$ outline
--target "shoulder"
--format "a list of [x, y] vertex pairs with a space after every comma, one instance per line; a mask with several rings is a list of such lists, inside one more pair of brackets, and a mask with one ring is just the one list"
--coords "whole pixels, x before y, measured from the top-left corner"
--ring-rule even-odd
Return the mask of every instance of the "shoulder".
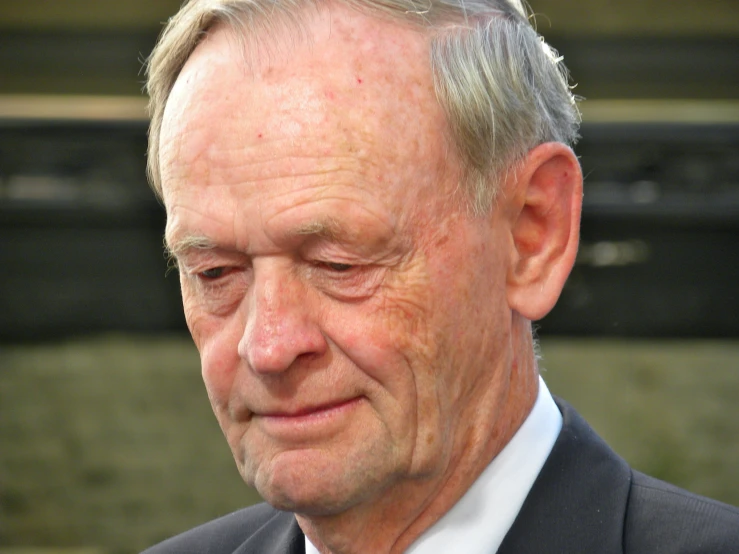
[[540, 537], [540, 543], [561, 536], [561, 552], [607, 552], [633, 554], [739, 554], [739, 509], [689, 492], [634, 470], [603, 442], [571, 406], [557, 398], [563, 417], [563, 428], [552, 452], [540, 475], [542, 482], [531, 490], [532, 505], [536, 506], [527, 522], [551, 521], [555, 513], [558, 525]]
[[266, 527], [272, 525], [280, 525], [289, 526], [294, 520], [294, 515], [279, 511], [263, 503], [237, 511], [204, 524], [166, 540], [146, 550], [141, 554], [230, 554], [251, 537]]
[[700, 553], [721, 554], [739, 554], [739, 509], [689, 492], [633, 470], [624, 528], [624, 542], [625, 552], [649, 552], [655, 554], [696, 554]]

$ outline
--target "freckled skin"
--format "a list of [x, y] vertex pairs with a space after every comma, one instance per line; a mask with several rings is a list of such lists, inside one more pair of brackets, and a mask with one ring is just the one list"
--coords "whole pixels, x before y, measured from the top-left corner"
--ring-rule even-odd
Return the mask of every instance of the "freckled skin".
[[[461, 167], [451, 155], [446, 122], [433, 93], [426, 38], [411, 29], [335, 7], [309, 21], [310, 47], [298, 44], [287, 56], [274, 56], [245, 71], [242, 53], [225, 28], [212, 33], [196, 50], [179, 76], [166, 108], [160, 152], [169, 245], [191, 235], [206, 236], [215, 248], [186, 250], [179, 257], [186, 320], [201, 355], [203, 377], [213, 409], [243, 477], [273, 505], [296, 512], [303, 531], [325, 552], [401, 552], [450, 507], [514, 433], [530, 406], [536, 387], [530, 359], [522, 362], [528, 384], [520, 385], [513, 352], [521, 338], [504, 298], [510, 247], [507, 220], [494, 210], [488, 217], [471, 218], [457, 194]], [[296, 432], [271, 420], [266, 415], [348, 401], [352, 405], [325, 425]], [[330, 237], [295, 230], [319, 228], [323, 221], [338, 228]], [[202, 271], [224, 268], [218, 279], [204, 280]], [[325, 261], [352, 266], [347, 273], [332, 270]]]

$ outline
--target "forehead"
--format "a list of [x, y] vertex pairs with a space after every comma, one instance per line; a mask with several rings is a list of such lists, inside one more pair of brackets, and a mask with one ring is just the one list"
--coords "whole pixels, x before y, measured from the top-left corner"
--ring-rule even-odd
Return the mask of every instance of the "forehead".
[[261, 186], [278, 195], [280, 187], [335, 184], [377, 190], [386, 198], [400, 198], [412, 190], [417, 195], [438, 193], [440, 169], [447, 166], [448, 141], [446, 120], [435, 96], [429, 58], [428, 37], [416, 29], [337, 6], [315, 13], [307, 12], [300, 34], [283, 25], [264, 38], [260, 33], [242, 43], [235, 38], [234, 31], [222, 28], [211, 33], [190, 57], [174, 86], [164, 114], [160, 152], [164, 198], [167, 209], [178, 198], [209, 186]]

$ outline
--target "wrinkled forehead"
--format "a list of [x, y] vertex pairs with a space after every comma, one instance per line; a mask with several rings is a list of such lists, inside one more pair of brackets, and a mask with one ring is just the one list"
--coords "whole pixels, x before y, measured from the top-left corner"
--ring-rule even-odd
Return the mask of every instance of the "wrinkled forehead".
[[[332, 84], [345, 85], [342, 79], [349, 75], [359, 84], [366, 84], [365, 90], [386, 86], [389, 95], [411, 94], [410, 102], [434, 89], [430, 66], [430, 39], [421, 27], [376, 14], [372, 16], [341, 5], [332, 7], [303, 8], [300, 17], [289, 18], [284, 15], [268, 19], [264, 16], [249, 24], [241, 22], [221, 23], [213, 27], [190, 55], [176, 81], [167, 103], [168, 110], [173, 100], [186, 94], [206, 91], [210, 81], [221, 81], [218, 77], [233, 77], [230, 84], [240, 88], [217, 91], [228, 94], [251, 85], [286, 85], [312, 80], [327, 87]], [[363, 98], [356, 98], [359, 104]]]
[[165, 205], [172, 185], [189, 181], [177, 173], [179, 167], [208, 164], [208, 152], [227, 138], [233, 144], [221, 147], [221, 152], [241, 148], [244, 155], [266, 158], [300, 148], [300, 156], [330, 157], [347, 156], [362, 161], [380, 141], [393, 155], [383, 159], [386, 171], [398, 175], [424, 164], [430, 167], [428, 173], [436, 173], [449, 151], [445, 116], [436, 98], [430, 66], [428, 37], [415, 27], [363, 14], [347, 8], [338, 7], [309, 13], [296, 33], [292, 24], [278, 27], [270, 33], [260, 32], [242, 42], [234, 30], [223, 27], [213, 30], [188, 59], [173, 88], [165, 110], [160, 147]]

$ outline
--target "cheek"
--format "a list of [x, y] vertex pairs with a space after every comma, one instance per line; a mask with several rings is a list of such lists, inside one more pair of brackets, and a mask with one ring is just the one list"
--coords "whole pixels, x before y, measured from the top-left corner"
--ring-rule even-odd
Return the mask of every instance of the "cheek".
[[354, 307], [350, 314], [344, 306], [329, 316], [327, 330], [332, 339], [356, 367], [368, 377], [373, 387], [372, 404], [387, 428], [399, 441], [416, 471], [426, 474], [439, 458], [448, 434], [443, 423], [446, 404], [445, 391], [439, 372], [444, 363], [439, 347], [443, 344], [433, 317], [434, 306], [427, 287], [404, 288], [403, 294], [397, 294], [398, 288], [385, 288], [381, 299], [374, 300], [372, 306]]
[[239, 357], [229, 353], [236, 351], [236, 346], [229, 346], [228, 341], [223, 339], [221, 334], [205, 342], [200, 348], [201, 366], [202, 376], [210, 401], [218, 416], [220, 411], [227, 408], [239, 361]]
[[412, 395], [414, 390], [407, 390], [416, 380], [415, 373], [428, 368], [433, 357], [434, 341], [429, 339], [427, 299], [422, 287], [418, 287], [419, 294], [405, 289], [401, 295], [398, 288], [385, 285], [370, 302], [357, 305], [338, 305], [325, 320], [325, 330], [358, 368], [394, 395]]
[[204, 316], [204, 312], [199, 305], [190, 282], [181, 273], [180, 278], [180, 285], [185, 319], [189, 331], [199, 351], [201, 351], [201, 344], [206, 334], [207, 322]]
[[233, 314], [229, 317], [219, 317], [211, 315], [194, 304], [187, 292], [183, 288], [183, 300], [187, 324], [196, 346], [200, 354], [202, 376], [208, 396], [213, 408], [220, 420], [223, 412], [227, 407], [240, 361], [238, 354], [238, 343], [241, 337], [239, 330], [237, 314]]

